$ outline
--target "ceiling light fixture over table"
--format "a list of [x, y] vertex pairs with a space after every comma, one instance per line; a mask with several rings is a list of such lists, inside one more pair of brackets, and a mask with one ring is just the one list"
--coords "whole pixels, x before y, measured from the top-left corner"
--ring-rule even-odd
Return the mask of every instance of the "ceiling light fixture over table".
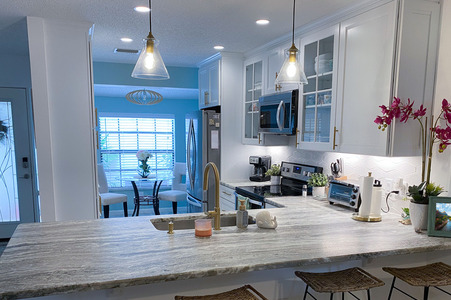
[[142, 49], [139, 57], [131, 75], [131, 76], [135, 78], [146, 79], [158, 80], [165, 79], [169, 79], [169, 75], [163, 61], [157, 48], [158, 42], [152, 34], [151, 29], [151, 0], [149, 0], [149, 32], [148, 36], [144, 40], [144, 45]]
[[275, 81], [275, 84], [287, 83], [308, 84], [303, 68], [299, 60], [299, 51], [296, 47], [294, 41], [295, 12], [295, 0], [293, 0], [293, 14], [292, 37], [292, 46], [287, 50], [285, 54], [285, 59], [281, 69]]
[[129, 102], [140, 105], [151, 105], [159, 103], [163, 100], [163, 96], [157, 92], [143, 89], [144, 90], [137, 90], [130, 92], [126, 94], [126, 98]]

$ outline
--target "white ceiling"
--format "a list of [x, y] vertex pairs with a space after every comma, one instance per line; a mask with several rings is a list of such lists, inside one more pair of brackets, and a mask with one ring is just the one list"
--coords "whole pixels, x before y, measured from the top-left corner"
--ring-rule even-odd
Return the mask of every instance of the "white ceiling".
[[[212, 47], [218, 43], [225, 47], [224, 51], [237, 52], [245, 52], [269, 42], [283, 35], [290, 34], [291, 28], [292, 0], [153, 0], [152, 31], [155, 37], [160, 40], [160, 52], [166, 65], [175, 66], [193, 66], [217, 52]], [[147, 6], [149, 1], [143, 0], [0, 0], [0, 31], [10, 26], [24, 17], [29, 16], [90, 22], [95, 24], [93, 43], [93, 61], [119, 62], [135, 64], [138, 55], [113, 53], [114, 48], [140, 49], [142, 40], [148, 33], [148, 14], [136, 13], [133, 9], [137, 5]], [[359, 0], [298, 0], [296, 4], [296, 28], [359, 2]], [[11, 51], [15, 46], [23, 48], [23, 40], [12, 38], [6, 44], [3, 39], [0, 45], [0, 51]], [[267, 18], [272, 22], [265, 26], [256, 26], [255, 21], [261, 18]], [[120, 37], [129, 37], [133, 39], [132, 43], [127, 44], [120, 41]]]

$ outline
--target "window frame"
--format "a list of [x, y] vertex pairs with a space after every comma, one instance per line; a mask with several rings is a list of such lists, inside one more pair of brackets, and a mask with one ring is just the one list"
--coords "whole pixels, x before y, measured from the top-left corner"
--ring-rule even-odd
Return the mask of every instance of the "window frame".
[[[172, 171], [175, 163], [176, 149], [176, 118], [175, 114], [142, 113], [100, 112], [98, 114], [98, 123], [97, 130], [99, 134], [99, 138], [98, 159], [101, 164], [102, 162], [102, 153], [116, 153], [120, 154], [125, 153], [131, 153], [136, 154], [137, 151], [142, 150], [147, 150], [153, 154], [164, 153], [172, 153], [172, 165], [165, 168], [156, 169], [156, 172], [162, 172]], [[142, 118], [157, 119], [167, 119], [172, 120], [172, 152], [167, 150], [137, 149], [124, 150], [118, 149], [109, 150], [103, 149], [100, 140], [103, 134], [113, 131], [101, 131], [101, 118], [123, 118], [138, 119]], [[111, 186], [110, 190], [131, 190], [132, 188], [131, 184], [129, 175], [122, 175], [122, 172], [131, 171], [131, 169], [126, 168], [122, 169], [122, 163], [120, 162], [120, 170], [114, 169], [114, 172], [120, 172], [120, 177], [118, 180], [121, 186]], [[161, 186], [163, 188], [170, 187], [172, 183], [172, 180], [165, 180]], [[137, 134], [137, 140], [139, 145], [139, 135], [140, 131], [134, 131], [121, 132], [124, 133], [128, 133]], [[144, 183], [143, 188], [153, 188], [153, 182]], [[110, 170], [106, 165], [105, 170], [107, 177]], [[170, 132], [155, 132], [153, 134], [167, 134]], [[137, 160], [136, 169], [138, 168], [138, 162]], [[135, 177], [139, 176], [136, 171]], [[117, 134], [121, 133], [118, 129]]]

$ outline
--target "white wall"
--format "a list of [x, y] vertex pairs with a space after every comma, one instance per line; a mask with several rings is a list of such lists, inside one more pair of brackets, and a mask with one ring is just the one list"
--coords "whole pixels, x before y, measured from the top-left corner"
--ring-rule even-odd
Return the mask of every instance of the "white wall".
[[92, 104], [90, 46], [90, 40], [89, 31], [92, 25], [87, 23], [75, 23], [31, 17], [27, 17], [29, 44], [34, 115], [41, 207], [41, 216], [43, 221], [92, 219], [96, 218], [96, 185], [93, 129]]

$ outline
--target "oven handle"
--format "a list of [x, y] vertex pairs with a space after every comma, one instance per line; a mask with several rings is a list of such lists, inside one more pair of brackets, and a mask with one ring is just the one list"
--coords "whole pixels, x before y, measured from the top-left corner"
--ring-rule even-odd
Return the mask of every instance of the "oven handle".
[[284, 114], [285, 116], [285, 105], [283, 99], [279, 104], [277, 110], [276, 119], [278, 128], [282, 131], [283, 129], [283, 123], [285, 122], [281, 122], [280, 117], [281, 108], [283, 107]]

